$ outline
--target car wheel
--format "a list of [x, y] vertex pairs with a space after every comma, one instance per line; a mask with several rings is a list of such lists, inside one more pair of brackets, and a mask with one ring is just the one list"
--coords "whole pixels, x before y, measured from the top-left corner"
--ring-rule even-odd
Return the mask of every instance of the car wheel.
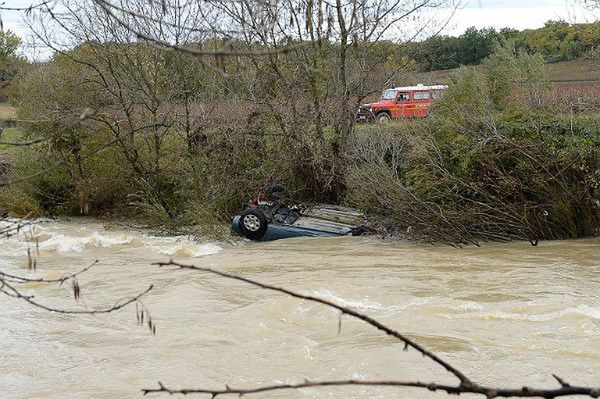
[[268, 226], [268, 222], [265, 215], [262, 211], [258, 209], [250, 208], [243, 212], [240, 217], [238, 224], [240, 230], [246, 238], [253, 240], [258, 240], [262, 238], [266, 232]]
[[391, 120], [391, 116], [386, 112], [380, 112], [376, 117], [376, 121], [380, 124], [385, 123]]

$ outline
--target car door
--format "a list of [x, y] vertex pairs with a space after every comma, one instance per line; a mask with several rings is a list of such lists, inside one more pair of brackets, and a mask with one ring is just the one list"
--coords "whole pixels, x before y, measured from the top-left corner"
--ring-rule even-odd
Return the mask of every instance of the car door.
[[392, 118], [399, 118], [407, 116], [406, 111], [407, 106], [410, 102], [410, 92], [406, 91], [402, 91], [397, 94], [396, 98], [396, 102], [392, 110]]
[[418, 117], [423, 117], [427, 116], [429, 107], [431, 104], [431, 93], [428, 91], [414, 91], [413, 94], [413, 100], [411, 104], [412, 112], [411, 116]]

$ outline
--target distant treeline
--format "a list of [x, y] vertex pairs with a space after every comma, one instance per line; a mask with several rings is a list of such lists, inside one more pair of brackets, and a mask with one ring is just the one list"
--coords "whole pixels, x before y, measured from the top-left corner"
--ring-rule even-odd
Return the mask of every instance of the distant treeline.
[[419, 68], [425, 71], [439, 70], [456, 68], [462, 65], [475, 65], [480, 63], [493, 52], [493, 46], [495, 42], [505, 40], [514, 41], [517, 50], [523, 49], [529, 53], [540, 53], [547, 62], [555, 62], [573, 60], [593, 51], [600, 45], [600, 22], [590, 23], [571, 24], [563, 21], [547, 21], [543, 28], [519, 31], [511, 28], [505, 28], [498, 30], [491, 28], [478, 29], [473, 27], [469, 28], [461, 36], [450, 36], [442, 35], [431, 37], [421, 42], [415, 42], [407, 45], [409, 56], [418, 64]]

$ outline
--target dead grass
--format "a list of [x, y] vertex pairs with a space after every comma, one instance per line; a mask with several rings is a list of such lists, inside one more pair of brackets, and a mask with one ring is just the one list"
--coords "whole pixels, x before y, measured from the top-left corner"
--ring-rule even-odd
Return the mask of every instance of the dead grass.
[[16, 119], [16, 109], [12, 105], [5, 103], [0, 103], [0, 121], [12, 120]]

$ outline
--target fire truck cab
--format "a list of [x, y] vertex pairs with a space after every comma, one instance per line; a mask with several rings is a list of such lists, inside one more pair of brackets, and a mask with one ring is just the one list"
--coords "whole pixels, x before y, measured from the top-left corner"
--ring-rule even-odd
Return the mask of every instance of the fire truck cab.
[[361, 105], [357, 116], [357, 122], [375, 121], [380, 123], [399, 118], [424, 117], [428, 115], [431, 104], [442, 95], [444, 90], [449, 87], [445, 85], [435, 85], [427, 86], [421, 84], [414, 86], [398, 87], [384, 90], [380, 100], [373, 103]]

